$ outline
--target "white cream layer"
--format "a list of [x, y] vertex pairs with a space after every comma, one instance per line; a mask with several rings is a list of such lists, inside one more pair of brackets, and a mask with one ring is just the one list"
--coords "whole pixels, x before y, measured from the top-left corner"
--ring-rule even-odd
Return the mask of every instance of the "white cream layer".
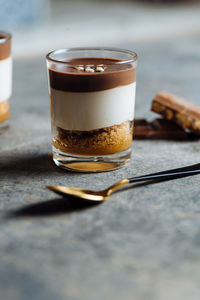
[[12, 91], [12, 58], [11, 57], [1, 60], [0, 61], [0, 102], [4, 101], [10, 98]]
[[51, 111], [54, 123], [58, 127], [68, 130], [73, 130], [88, 131], [120, 124], [128, 120], [132, 121], [134, 116], [135, 93], [136, 87], [136, 82], [128, 85], [106, 90], [93, 92], [72, 92], [50, 89]]

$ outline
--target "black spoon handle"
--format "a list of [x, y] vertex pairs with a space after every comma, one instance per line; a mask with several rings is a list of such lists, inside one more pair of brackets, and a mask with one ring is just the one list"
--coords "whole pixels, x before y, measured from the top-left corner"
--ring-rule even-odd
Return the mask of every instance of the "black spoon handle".
[[131, 183], [143, 181], [153, 180], [157, 180], [177, 178], [194, 175], [200, 173], [200, 164], [193, 164], [195, 165], [185, 166], [187, 167], [178, 168], [160, 172], [150, 174], [146, 175], [129, 178], [129, 182]]

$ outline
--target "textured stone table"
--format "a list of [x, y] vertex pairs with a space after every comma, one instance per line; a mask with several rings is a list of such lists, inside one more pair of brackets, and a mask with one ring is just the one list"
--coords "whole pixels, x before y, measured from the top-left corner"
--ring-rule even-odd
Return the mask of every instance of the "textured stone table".
[[[131, 164], [126, 168], [109, 173], [89, 174], [77, 174], [64, 171], [54, 165], [51, 158], [49, 108], [46, 77], [45, 58], [37, 58], [15, 61], [14, 68], [14, 92], [11, 104], [12, 114], [9, 130], [0, 136], [0, 186], [0, 300], [65, 300], [133, 299], [140, 300], [177, 300], [182, 299], [199, 300], [200, 294], [200, 216], [199, 175], [157, 184], [134, 188], [114, 194], [108, 201], [100, 205], [92, 206], [78, 203], [76, 199], [63, 199], [44, 189], [46, 184], [61, 184], [100, 189], [124, 177], [152, 172], [199, 162], [200, 158], [200, 141], [186, 142], [158, 141], [135, 141], [133, 145], [133, 155]], [[140, 57], [138, 71], [136, 117], [154, 118], [154, 114], [149, 111], [151, 100], [156, 92], [164, 89], [186, 98], [195, 103], [200, 105], [200, 51], [200, 36], [187, 37], [153, 43], [125, 44], [119, 46], [136, 49]]]

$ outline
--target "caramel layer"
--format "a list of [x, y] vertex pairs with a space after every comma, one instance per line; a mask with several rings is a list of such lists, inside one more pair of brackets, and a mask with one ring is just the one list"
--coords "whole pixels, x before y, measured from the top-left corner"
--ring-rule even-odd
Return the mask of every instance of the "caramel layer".
[[9, 104], [8, 100], [5, 101], [1, 102], [0, 103], [0, 122], [4, 122], [4, 121], [8, 120], [10, 115]]
[[[49, 70], [49, 74], [50, 86], [55, 89], [64, 91], [79, 92], [84, 92], [97, 91], [109, 89], [133, 83], [136, 81], [136, 68], [130, 63], [123, 64], [123, 61], [114, 59], [104, 58], [81, 58], [77, 59], [72, 59], [66, 62], [66, 64], [59, 63], [57, 64], [52, 64]], [[103, 65], [105, 70], [102, 72], [96, 72], [92, 73], [84, 71], [78, 70], [78, 66], [90, 66], [90, 65], [94, 66]]]
[[4, 33], [0, 32], [0, 60], [2, 60], [8, 58], [11, 54], [11, 35], [9, 34]]

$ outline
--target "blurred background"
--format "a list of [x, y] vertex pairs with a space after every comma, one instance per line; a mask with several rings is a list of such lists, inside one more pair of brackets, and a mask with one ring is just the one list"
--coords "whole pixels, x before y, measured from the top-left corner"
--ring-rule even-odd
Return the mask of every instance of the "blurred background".
[[192, 34], [196, 34], [200, 32], [200, 5], [199, 1], [191, 0], [150, 0], [152, 1], [116, 0], [0, 0], [0, 29], [10, 31], [13, 35], [13, 53], [15, 57], [20, 57], [42, 55], [53, 49], [63, 47], [88, 46], [117, 46], [133, 42], [161, 40], [169, 37]]

